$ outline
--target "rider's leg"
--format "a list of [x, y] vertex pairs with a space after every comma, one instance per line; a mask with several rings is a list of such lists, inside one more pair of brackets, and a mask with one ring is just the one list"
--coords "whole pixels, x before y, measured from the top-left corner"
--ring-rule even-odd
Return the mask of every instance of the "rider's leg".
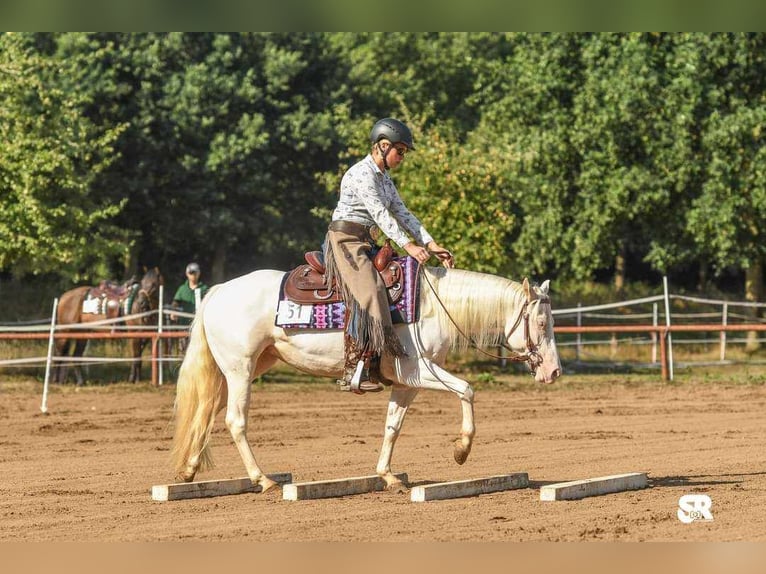
[[379, 383], [369, 383], [369, 358], [385, 351], [394, 356], [401, 356], [404, 352], [391, 324], [388, 296], [381, 278], [369, 256], [371, 244], [366, 233], [352, 233], [342, 230], [335, 230], [331, 228], [327, 235], [328, 251], [327, 265], [329, 278], [337, 278], [346, 304], [349, 322], [346, 328], [345, 349], [346, 365], [344, 378], [341, 387], [349, 390], [370, 391], [383, 390]]
[[369, 353], [365, 353], [358, 343], [352, 336], [347, 333], [344, 338], [344, 354], [345, 354], [343, 379], [337, 381], [341, 390], [351, 391], [360, 394], [367, 392], [378, 392], [384, 389], [382, 384], [370, 380], [369, 367], [370, 358]]

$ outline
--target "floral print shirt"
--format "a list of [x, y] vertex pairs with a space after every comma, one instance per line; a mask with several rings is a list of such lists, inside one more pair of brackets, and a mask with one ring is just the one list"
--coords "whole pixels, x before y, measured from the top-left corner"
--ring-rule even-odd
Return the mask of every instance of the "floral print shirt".
[[339, 201], [332, 217], [333, 221], [340, 220], [349, 221], [369, 226], [375, 225], [401, 248], [411, 241], [409, 235], [419, 244], [423, 246], [434, 240], [423, 225], [405, 206], [390, 176], [379, 168], [369, 153], [365, 158], [349, 168], [342, 178]]

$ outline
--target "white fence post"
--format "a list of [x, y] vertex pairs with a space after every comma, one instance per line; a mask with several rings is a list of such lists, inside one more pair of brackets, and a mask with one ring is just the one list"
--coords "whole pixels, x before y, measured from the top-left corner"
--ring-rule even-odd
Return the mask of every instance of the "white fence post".
[[[656, 331], [651, 332], [652, 344], [652, 363], [655, 364], [657, 363], [657, 349], [658, 335]], [[658, 305], [655, 301], [653, 304], [653, 316], [652, 325], [657, 328], [658, 324]]]
[[[722, 330], [720, 334], [720, 361], [723, 362], [725, 361], [726, 346], [726, 331]], [[722, 308], [722, 325], [725, 327], [728, 323], [728, 302], [724, 301]]]
[[[666, 326], [670, 327], [671, 323], [670, 312], [670, 305], [668, 287], [667, 276], [663, 276], [665, 306]], [[668, 357], [669, 379], [672, 381], [674, 377], [673, 364], [673, 357], [672, 334], [668, 331], [667, 338], [668, 336]]]
[[[158, 334], [163, 334], [164, 308], [164, 286], [160, 283], [159, 290], [159, 305], [158, 328]], [[161, 335], [158, 340], [158, 351], [157, 355], [159, 372], [158, 373], [158, 385], [163, 386], [163, 340]]]
[[48, 412], [47, 403], [48, 391], [52, 360], [52, 356], [54, 344], [54, 337], [56, 322], [56, 318], [58, 302], [58, 298], [54, 298], [51, 320], [50, 329], [48, 349], [47, 355], [43, 394], [41, 408], [41, 412], [45, 414]]
[[[576, 335], [576, 361], [578, 362], [580, 361], [581, 345], [582, 342], [581, 337], [581, 333], [578, 332]], [[578, 328], [582, 326], [582, 315], [580, 309], [583, 305], [578, 301], [577, 306], [578, 310], [576, 315], [577, 323]]]

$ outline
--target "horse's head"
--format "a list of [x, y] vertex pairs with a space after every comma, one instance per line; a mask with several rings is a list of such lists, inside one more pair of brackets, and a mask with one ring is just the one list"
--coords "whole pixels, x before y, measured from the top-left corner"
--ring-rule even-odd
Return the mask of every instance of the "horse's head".
[[525, 278], [522, 285], [526, 300], [518, 314], [506, 328], [506, 334], [508, 345], [515, 350], [521, 350], [535, 377], [536, 382], [551, 383], [560, 376], [562, 371], [553, 331], [554, 322], [549, 294], [549, 280], [544, 281], [541, 286], [530, 286], [529, 281]]
[[144, 293], [150, 300], [157, 301], [159, 296], [159, 287], [164, 284], [164, 280], [157, 266], [147, 270], [140, 281], [140, 291]]

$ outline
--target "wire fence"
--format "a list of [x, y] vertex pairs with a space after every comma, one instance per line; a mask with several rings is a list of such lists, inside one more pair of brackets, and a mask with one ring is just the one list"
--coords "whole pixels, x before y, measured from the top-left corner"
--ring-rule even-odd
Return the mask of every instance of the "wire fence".
[[[631, 364], [656, 368], [662, 366], [663, 331], [667, 333], [671, 379], [674, 348], [680, 364], [686, 365], [735, 362], [740, 360], [757, 361], [751, 351], [766, 342], [766, 335], [758, 331], [746, 332], [746, 325], [766, 326], [766, 319], [759, 316], [766, 303], [722, 300], [668, 293], [666, 285], [665, 294], [604, 304], [554, 309], [557, 345], [565, 365], [612, 364]], [[162, 366], [172, 367], [181, 361], [183, 352], [169, 342], [188, 336], [188, 324], [179, 324], [168, 321], [170, 316], [190, 321], [194, 315], [166, 307], [159, 310], [123, 317], [77, 324], [55, 325], [53, 318], [0, 325], [0, 373], [9, 369], [50, 368], [51, 363], [86, 366], [130, 363], [134, 358], [125, 356], [124, 345], [103, 342], [89, 345], [89, 356], [77, 357], [54, 356], [51, 351], [44, 355], [28, 356], [36, 347], [25, 342], [35, 339], [48, 342], [51, 349], [54, 338], [86, 336], [90, 339], [123, 339], [151, 335], [154, 341], [169, 341], [164, 345], [159, 345], [151, 360], [162, 384], [165, 371]], [[137, 326], [125, 324], [125, 319], [138, 319], [156, 317], [154, 326]], [[680, 327], [710, 326], [708, 330], [676, 332], [673, 338], [669, 331]]]
[[[766, 340], [761, 330], [766, 321], [760, 314], [766, 303], [745, 301], [733, 301], [666, 293], [661, 295], [606, 304], [554, 310], [557, 329], [557, 344], [565, 357], [576, 364], [586, 364], [594, 361], [631, 363], [643, 366], [660, 366], [661, 326], [668, 328], [670, 367], [672, 371], [674, 351], [679, 358], [675, 363], [689, 366], [714, 363], [727, 364], [738, 361], [759, 362], [755, 353]], [[610, 333], [602, 329], [591, 329], [603, 325], [636, 326], [635, 332], [625, 329], [616, 329]], [[656, 329], [640, 332], [638, 328], [650, 325]], [[561, 329], [562, 325], [582, 329]], [[673, 337], [669, 331], [677, 331]]]

